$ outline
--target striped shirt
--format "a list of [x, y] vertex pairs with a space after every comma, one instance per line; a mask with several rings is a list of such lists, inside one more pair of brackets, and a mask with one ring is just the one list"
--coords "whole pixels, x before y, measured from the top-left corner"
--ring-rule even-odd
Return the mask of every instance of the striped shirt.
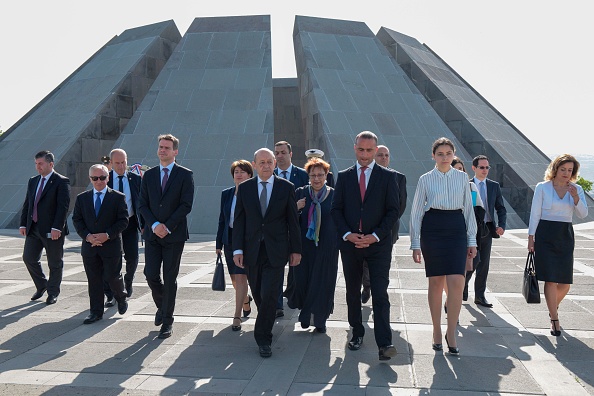
[[469, 183], [468, 176], [463, 172], [452, 168], [444, 174], [435, 167], [433, 170], [421, 176], [418, 183], [415, 194], [411, 211], [410, 226], [411, 249], [420, 249], [420, 237], [422, 220], [425, 212], [432, 208], [442, 210], [462, 210], [465, 218], [467, 233], [467, 247], [477, 246], [476, 241], [477, 225], [474, 213], [472, 198]]

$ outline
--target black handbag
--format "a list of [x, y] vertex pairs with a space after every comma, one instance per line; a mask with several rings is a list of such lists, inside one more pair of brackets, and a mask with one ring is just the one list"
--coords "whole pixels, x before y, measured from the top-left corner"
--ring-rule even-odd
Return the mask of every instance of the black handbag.
[[522, 293], [527, 303], [532, 304], [541, 302], [538, 281], [536, 277], [535, 271], [534, 260], [534, 252], [529, 252], [526, 263], [523, 279]]
[[217, 257], [215, 269], [212, 282], [212, 290], [217, 291], [225, 291], [226, 284], [225, 283], [225, 279], [224, 268], [222, 259], [221, 254], [218, 254]]

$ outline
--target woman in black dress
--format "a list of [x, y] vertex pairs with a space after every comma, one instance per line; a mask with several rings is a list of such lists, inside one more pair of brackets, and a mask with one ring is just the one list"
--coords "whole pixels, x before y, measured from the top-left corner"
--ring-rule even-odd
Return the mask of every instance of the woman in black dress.
[[296, 190], [297, 206], [300, 212], [300, 222], [302, 241], [302, 257], [300, 265], [294, 267], [294, 276], [295, 288], [288, 300], [289, 307], [300, 309], [299, 320], [303, 329], [313, 325], [319, 333], [326, 333], [326, 321], [333, 311], [335, 290], [338, 266], [338, 256], [337, 233], [336, 228], [330, 214], [334, 190], [325, 183], [330, 167], [328, 163], [319, 158], [312, 158], [305, 164], [305, 169], [309, 176], [310, 184]]
[[411, 211], [410, 230], [412, 256], [415, 263], [421, 263], [421, 257], [424, 257], [426, 275], [428, 279], [428, 300], [433, 326], [433, 341], [432, 346], [434, 350], [442, 350], [441, 311], [443, 290], [446, 283], [448, 288], [447, 303], [448, 312], [447, 323], [447, 330], [445, 338], [450, 353], [457, 355], [459, 351], [455, 338], [457, 321], [461, 307], [467, 259], [476, 257], [476, 239], [477, 227], [467, 175], [451, 167], [451, 163], [455, 153], [455, 147], [448, 138], [440, 138], [433, 143], [432, 156], [436, 163], [435, 168], [419, 178]]
[[580, 218], [585, 218], [589, 212], [582, 187], [576, 184], [579, 168], [579, 163], [572, 155], [564, 154], [555, 158], [550, 164], [545, 174], [545, 181], [537, 184], [533, 198], [529, 226], [528, 250], [534, 253], [535, 267], [537, 279], [545, 282], [544, 293], [551, 323], [551, 335], [557, 336], [561, 335], [558, 313], [558, 308], [561, 302], [567, 294], [573, 281], [573, 252], [575, 243], [572, 222], [574, 212]]

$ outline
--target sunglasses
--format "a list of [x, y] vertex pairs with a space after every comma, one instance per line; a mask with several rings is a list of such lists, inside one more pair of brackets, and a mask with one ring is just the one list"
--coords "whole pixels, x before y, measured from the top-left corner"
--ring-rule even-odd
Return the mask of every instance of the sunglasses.
[[491, 166], [477, 166], [476, 168], [483, 170], [487, 169], [486, 170], [492, 169], [491, 168]]
[[103, 175], [101, 176], [89, 176], [92, 181], [96, 181], [98, 180], [105, 181], [107, 178], [107, 176]]

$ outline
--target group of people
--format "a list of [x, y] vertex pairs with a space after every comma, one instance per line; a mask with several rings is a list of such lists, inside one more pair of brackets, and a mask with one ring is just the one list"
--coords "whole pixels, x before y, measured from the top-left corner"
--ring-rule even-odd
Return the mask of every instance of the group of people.
[[[240, 331], [243, 318], [250, 316], [252, 300], [257, 307], [254, 335], [261, 357], [271, 357], [272, 331], [276, 317], [284, 316], [283, 297], [290, 308], [298, 308], [300, 327], [326, 333], [326, 322], [333, 311], [339, 252], [342, 258], [349, 326], [353, 327], [348, 349], [360, 350], [365, 333], [360, 306], [372, 298], [374, 333], [380, 360], [389, 360], [398, 353], [392, 342], [388, 288], [393, 244], [397, 241], [400, 218], [406, 207], [406, 176], [389, 168], [390, 152], [371, 131], [358, 133], [353, 147], [356, 164], [338, 173], [336, 184], [321, 150], [309, 149], [304, 169], [292, 164], [292, 146], [284, 140], [276, 143], [273, 151], [264, 147], [255, 152], [252, 161], [238, 160], [230, 164], [234, 186], [222, 191], [215, 253], [224, 255], [235, 292], [235, 307], [231, 330]], [[104, 307], [117, 305], [120, 315], [126, 312], [138, 263], [138, 236], [141, 231], [146, 242], [144, 273], [156, 307], [154, 325], [160, 326], [159, 339], [172, 336], [178, 273], [185, 242], [188, 238], [187, 216], [193, 207], [194, 187], [192, 171], [175, 163], [180, 141], [171, 134], [158, 136], [159, 166], [147, 170], [142, 178], [128, 171], [126, 151], [117, 148], [110, 153], [111, 171], [102, 164], [90, 166], [89, 177], [93, 188], [76, 196], [72, 221], [82, 241], [81, 253], [88, 282], [90, 313], [83, 322], [89, 324], [102, 319]], [[442, 351], [441, 311], [444, 289], [446, 293], [447, 328], [445, 338], [449, 353], [457, 355], [456, 327], [463, 300], [468, 300], [468, 283], [474, 273], [475, 304], [492, 308], [485, 295], [492, 240], [504, 234], [507, 214], [498, 182], [488, 179], [489, 159], [482, 154], [473, 159], [474, 178], [470, 180], [451, 140], [441, 137], [431, 146], [435, 168], [420, 177], [412, 203], [410, 219], [410, 233], [413, 261], [423, 263], [428, 281], [428, 300], [433, 326], [432, 348]], [[536, 186], [530, 220], [528, 249], [535, 252], [537, 278], [545, 282], [545, 294], [551, 322], [551, 335], [560, 335], [558, 308], [572, 283], [573, 247], [572, 213], [583, 218], [588, 214], [583, 189], [575, 183], [580, 165], [570, 154], [553, 159], [542, 182]], [[43, 150], [34, 157], [38, 175], [30, 179], [21, 217], [20, 234], [26, 237], [23, 258], [37, 289], [30, 300], [40, 299], [47, 290], [47, 304], [57, 303], [62, 278], [64, 237], [69, 233], [66, 220], [70, 201], [70, 180], [54, 171], [54, 154]], [[50, 272], [46, 279], [39, 261], [45, 248]], [[286, 263], [289, 268], [284, 291]], [[126, 262], [124, 277], [122, 253]]]

